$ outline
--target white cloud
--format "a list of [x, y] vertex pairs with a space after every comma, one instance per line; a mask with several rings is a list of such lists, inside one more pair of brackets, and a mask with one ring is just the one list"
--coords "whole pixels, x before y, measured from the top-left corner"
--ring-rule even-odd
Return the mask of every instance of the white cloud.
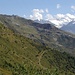
[[56, 27], [60, 28], [64, 25], [62, 24], [66, 24], [72, 21], [73, 20], [75, 20], [75, 15], [69, 14], [71, 13], [64, 14], [60, 14], [52, 15], [46, 12], [48, 12], [48, 9], [42, 10], [44, 9], [33, 9], [32, 13], [34, 14], [30, 15], [30, 19], [35, 20], [39, 20], [39, 21], [43, 19], [47, 21], [49, 21], [55, 24]]
[[30, 19], [35, 20], [39, 20], [39, 22], [42, 18], [43, 20], [43, 13], [47, 13], [46, 14], [50, 11], [46, 8], [45, 10], [41, 9], [33, 9], [32, 11], [32, 15], [30, 15]]
[[60, 4], [57, 4], [57, 9], [58, 9], [62, 6]]
[[40, 21], [42, 18], [43, 20], [43, 15], [41, 15], [45, 12], [44, 11], [43, 9], [33, 9], [32, 13], [34, 14], [32, 15], [30, 15], [30, 19], [34, 20], [38, 19]]
[[63, 23], [63, 20], [59, 20], [63, 17], [65, 16], [62, 14], [58, 14], [54, 16], [50, 15], [52, 14], [47, 14], [46, 16], [46, 20], [47, 20], [55, 24], [56, 27], [60, 28], [62, 23]]
[[65, 15], [71, 19], [75, 19], [75, 15], [73, 15], [68, 13]]
[[75, 10], [75, 6], [71, 6], [72, 9]]
[[48, 10], [48, 9], [45, 9], [46, 13], [50, 12]]
[[71, 10], [74, 14], [75, 10], [75, 6], [72, 5], [71, 8], [73, 10]]
[[62, 26], [63, 21], [60, 21], [56, 19], [50, 21], [53, 23], [54, 23], [57, 28], [61, 28]]
[[26, 15], [22, 16], [25, 18], [26, 18]]
[[50, 20], [54, 19], [52, 15], [50, 14], [46, 14], [46, 20]]
[[62, 19], [66, 16], [63, 14], [57, 14], [55, 17], [58, 19]]
[[60, 28], [64, 25], [62, 24], [66, 24], [72, 21], [73, 20], [75, 20], [75, 15], [73, 15], [68, 13], [66, 14], [59, 14], [52, 16], [51, 14], [47, 14], [46, 16], [46, 20], [47, 20], [55, 24], [56, 27]]

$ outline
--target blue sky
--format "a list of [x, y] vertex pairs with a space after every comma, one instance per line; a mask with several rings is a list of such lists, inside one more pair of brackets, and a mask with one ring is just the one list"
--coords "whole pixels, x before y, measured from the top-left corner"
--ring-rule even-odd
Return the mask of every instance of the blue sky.
[[[71, 10], [71, 6], [75, 6], [75, 0], [0, 0], [0, 13], [3, 14], [15, 14], [21, 16], [25, 15], [24, 14], [28, 16], [33, 12], [30, 12], [34, 9], [44, 9], [42, 10], [48, 9], [50, 14], [54, 15], [55, 14], [61, 13], [64, 14], [69, 13], [74, 14]], [[57, 8], [57, 4], [60, 4], [60, 8], [58, 10]]]
[[24, 17], [29, 19], [36, 20], [36, 19], [41, 20], [42, 19], [47, 20], [55, 24], [56, 24], [56, 26], [60, 28], [62, 25], [63, 24], [67, 23], [73, 20], [74, 18], [75, 20], [75, 0], [0, 0], [0, 14], [1, 14], [16, 15]]

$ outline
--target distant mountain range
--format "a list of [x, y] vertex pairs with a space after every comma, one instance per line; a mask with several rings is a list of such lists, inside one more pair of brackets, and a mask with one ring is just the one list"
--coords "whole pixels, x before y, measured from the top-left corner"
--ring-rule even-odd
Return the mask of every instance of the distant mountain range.
[[73, 21], [69, 22], [67, 25], [63, 25], [63, 27], [61, 27], [62, 30], [73, 33], [74, 35], [75, 33], [75, 21]]
[[51, 24], [57, 27], [62, 30], [75, 34], [75, 20], [73, 20], [64, 24], [64, 22], [62, 25], [60, 24], [61, 27], [59, 28], [55, 23], [53, 24], [52, 22], [44, 20], [40, 20], [39, 22], [39, 20], [35, 20], [35, 22], [40, 23], [42, 24], [47, 23]]

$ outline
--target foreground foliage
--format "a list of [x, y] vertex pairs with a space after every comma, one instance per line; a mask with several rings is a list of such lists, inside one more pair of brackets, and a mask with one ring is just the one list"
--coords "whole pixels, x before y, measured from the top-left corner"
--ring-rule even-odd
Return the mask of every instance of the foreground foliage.
[[74, 75], [75, 73], [75, 58], [70, 56], [71, 55], [64, 53], [66, 52], [61, 53], [61, 52], [54, 50], [56, 49], [51, 49], [43, 46], [35, 41], [33, 41], [18, 34], [16, 34], [11, 30], [6, 27], [4, 27], [4, 25], [0, 23], [0, 75]]

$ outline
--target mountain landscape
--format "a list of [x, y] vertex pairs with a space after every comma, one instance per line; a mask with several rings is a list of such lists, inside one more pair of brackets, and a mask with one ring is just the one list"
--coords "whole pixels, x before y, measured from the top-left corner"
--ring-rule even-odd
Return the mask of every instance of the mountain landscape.
[[1, 23], [2, 23], [7, 27], [13, 30], [14, 30], [14, 32], [26, 37], [32, 39], [32, 40], [41, 44], [45, 46], [48, 46], [49, 48], [53, 47], [52, 48], [58, 49], [63, 52], [66, 51], [64, 52], [70, 53], [73, 57], [75, 54], [75, 35], [69, 33], [61, 30], [57, 28], [51, 24], [45, 23], [47, 24], [42, 24], [34, 22], [35, 21], [25, 19], [21, 17], [15, 15], [9, 16], [11, 15], [0, 15], [0, 19]]
[[73, 21], [69, 22], [67, 25], [62, 25], [64, 26], [60, 28], [63, 30], [69, 32], [73, 34], [75, 34], [75, 21]]
[[1, 13], [0, 18], [0, 75], [75, 75], [75, 35], [68, 32], [66, 32], [57, 28], [51, 23], [52, 24], [45, 23], [43, 24], [35, 22], [34, 21], [23, 18], [16, 15], [2, 15]]
[[[37, 20], [34, 20], [35, 22], [40, 23], [42, 24], [47, 23], [51, 24], [60, 29], [70, 33], [75, 34], [75, 19], [71, 19], [71, 21], [69, 22], [65, 22], [67, 23], [63, 22], [63, 23], [59, 25], [55, 25], [55, 21], [54, 24], [50, 21], [44, 20], [39, 20], [41, 21]], [[61, 19], [60, 20], [61, 22]], [[57, 19], [57, 21], [58, 21], [58, 20]]]

